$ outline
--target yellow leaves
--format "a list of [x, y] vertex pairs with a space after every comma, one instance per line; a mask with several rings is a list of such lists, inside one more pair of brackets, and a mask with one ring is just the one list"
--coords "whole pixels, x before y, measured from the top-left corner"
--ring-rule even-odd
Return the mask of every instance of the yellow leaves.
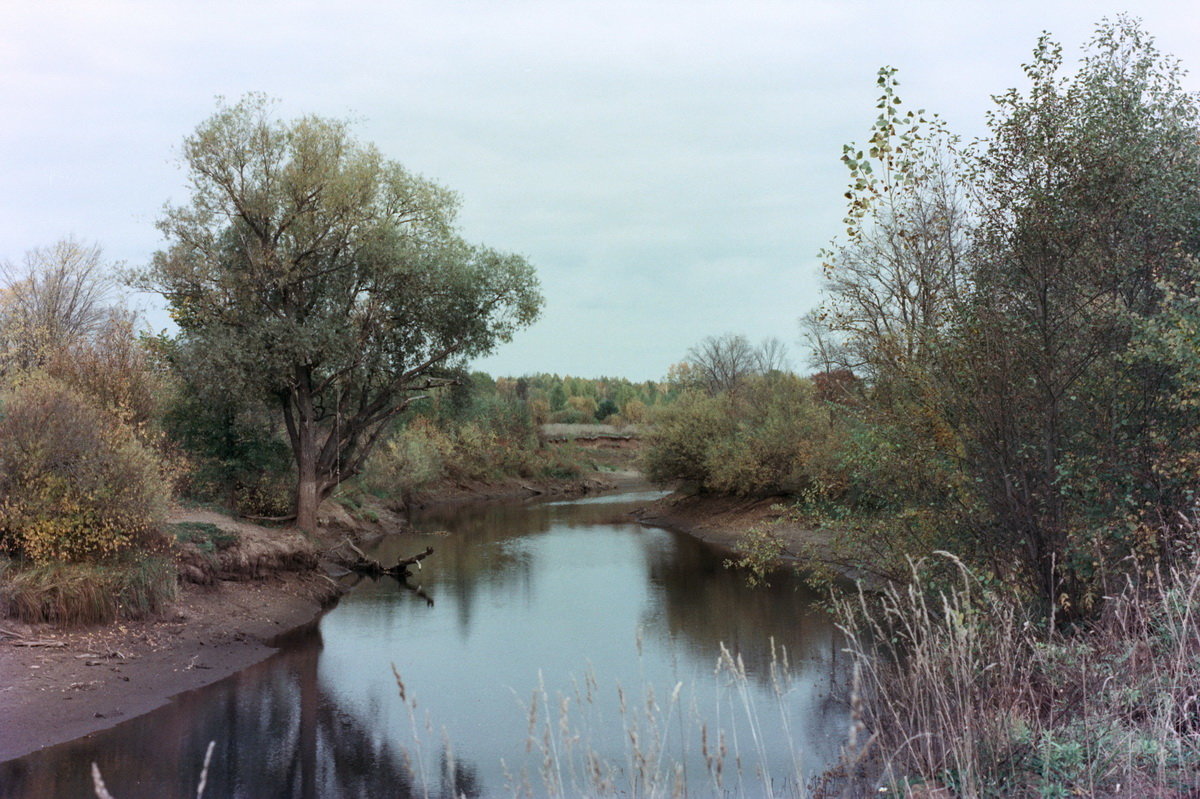
[[156, 459], [132, 437], [129, 431], [86, 405], [81, 398], [56, 381], [40, 378], [12, 390], [5, 399], [5, 416], [0, 421], [0, 463], [4, 466], [0, 481], [0, 540], [9, 549], [38, 562], [93, 560], [108, 558], [135, 545], [153, 540], [165, 503], [165, 487], [159, 475]]

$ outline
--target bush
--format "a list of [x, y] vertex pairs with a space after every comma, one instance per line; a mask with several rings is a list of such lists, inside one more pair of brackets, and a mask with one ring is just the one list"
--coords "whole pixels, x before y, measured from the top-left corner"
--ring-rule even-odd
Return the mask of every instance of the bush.
[[721, 398], [708, 396], [699, 392], [686, 392], [676, 403], [657, 414], [656, 424], [647, 437], [647, 446], [642, 457], [642, 470], [651, 481], [660, 484], [679, 481], [701, 489], [709, 483], [708, 452], [711, 447], [732, 437], [736, 431], [735, 421], [727, 414]]
[[414, 494], [440, 481], [490, 481], [507, 477], [567, 479], [580, 477], [585, 459], [579, 448], [572, 446], [544, 446], [540, 440], [532, 416], [524, 406], [493, 395], [475, 398], [448, 418], [435, 418], [424, 415], [414, 416], [377, 449], [369, 462], [362, 481], [365, 489], [379, 497], [398, 497], [407, 502]]
[[452, 441], [429, 419], [418, 417], [378, 448], [369, 461], [363, 479], [364, 488], [378, 496], [395, 496], [407, 501], [414, 493], [434, 482], [442, 476], [445, 463], [453, 448]]
[[657, 414], [657, 424], [650, 434], [642, 465], [649, 479], [661, 483], [681, 481], [707, 491], [741, 495], [802, 494], [819, 482], [820, 456], [829, 449], [836, 431], [824, 407], [815, 400], [810, 382], [791, 375], [746, 378], [737, 391], [712, 396], [696, 391], [685, 394], [677, 403]]
[[78, 394], [49, 377], [32, 377], [3, 396], [3, 408], [0, 412], [0, 545], [9, 552], [38, 562], [94, 560], [109, 557], [134, 547], [145, 548], [161, 542], [159, 527], [165, 514], [167, 491], [157, 459], [128, 429], [87, 404]]
[[151, 425], [160, 415], [159, 403], [164, 392], [164, 379], [150, 368], [146, 351], [134, 330], [134, 317], [128, 313], [112, 313], [98, 328], [91, 338], [77, 340], [53, 353], [48, 360], [45, 371], [89, 400], [90, 404], [111, 415], [117, 422], [136, 432], [143, 443], [153, 443], [157, 436]]

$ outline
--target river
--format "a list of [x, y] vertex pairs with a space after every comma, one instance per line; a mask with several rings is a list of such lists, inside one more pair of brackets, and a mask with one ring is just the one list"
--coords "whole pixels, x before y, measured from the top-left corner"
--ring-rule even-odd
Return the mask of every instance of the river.
[[788, 575], [775, 577], [770, 588], [749, 589], [741, 575], [723, 567], [724, 554], [686, 535], [635, 524], [629, 512], [659, 494], [627, 493], [569, 501], [440, 509], [413, 518], [420, 535], [388, 536], [373, 552], [384, 563], [433, 545], [435, 553], [407, 588], [392, 580], [363, 580], [317, 623], [288, 637], [277, 655], [224, 681], [181, 695], [164, 708], [91, 736], [0, 765], [0, 795], [7, 797], [91, 796], [90, 764], [96, 761], [114, 798], [194, 797], [209, 741], [214, 742], [205, 797], [408, 797], [545, 795], [732, 796], [803, 795], [802, 785], [833, 762], [846, 727], [846, 709], [831, 696], [839, 662], [837, 633], [811, 593]]

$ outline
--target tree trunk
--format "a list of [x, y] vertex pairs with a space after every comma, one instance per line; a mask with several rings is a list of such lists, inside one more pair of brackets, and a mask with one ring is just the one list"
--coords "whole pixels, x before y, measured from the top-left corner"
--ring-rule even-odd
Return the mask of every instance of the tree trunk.
[[318, 451], [314, 416], [312, 404], [310, 378], [307, 370], [299, 370], [296, 397], [298, 423], [293, 440], [293, 444], [298, 474], [295, 505], [297, 527], [308, 533], [317, 533], [317, 514], [322, 498], [321, 488], [318, 477]]
[[295, 500], [296, 520], [296, 526], [307, 533], [315, 533], [317, 529], [317, 514], [321, 499], [316, 478], [312, 468], [312, 464], [309, 464], [308, 475], [302, 464], [300, 477], [297, 484], [297, 491]]

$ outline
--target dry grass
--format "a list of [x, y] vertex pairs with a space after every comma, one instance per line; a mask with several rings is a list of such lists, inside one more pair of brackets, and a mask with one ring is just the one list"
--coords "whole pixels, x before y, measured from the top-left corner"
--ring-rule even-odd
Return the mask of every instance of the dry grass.
[[862, 725], [871, 750], [852, 771], [851, 796], [883, 790], [889, 793], [975, 797], [1184, 797], [1200, 790], [1200, 613], [1200, 571], [1150, 575], [1141, 586], [1131, 584], [1118, 596], [1106, 598], [1101, 615], [1089, 626], [1059, 633], [1029, 615], [1010, 594], [989, 589], [953, 558], [959, 577], [958, 583], [935, 593], [923, 584], [921, 565], [915, 564], [910, 585], [841, 606], [850, 648], [862, 676]]
[[[679, 681], [663, 696], [647, 683], [634, 693], [617, 686], [621, 741], [613, 741], [604, 717], [615, 709], [602, 697], [596, 674], [589, 672], [568, 691], [552, 694], [540, 680], [525, 707], [527, 727], [523, 762], [502, 764], [506, 782], [503, 790], [514, 797], [636, 797], [651, 799], [692, 796], [752, 797], [756, 799], [779, 799], [804, 796], [805, 779], [787, 721], [788, 694], [792, 680], [785, 652], [773, 647], [770, 681], [793, 759], [790, 763], [771, 762], [765, 713], [772, 711], [754, 702], [752, 679], [740, 657], [722, 647], [713, 675], [722, 689], [715, 719], [704, 719], [688, 698], [689, 690]], [[393, 668], [399, 693], [408, 713], [412, 739], [402, 752], [420, 796], [459, 795], [453, 749], [446, 739], [440, 752], [429, 752], [433, 721], [417, 713], [417, 702]]]
[[630, 424], [618, 426], [598, 423], [594, 424], [584, 424], [552, 423], [540, 426], [542, 435], [551, 440], [572, 440], [578, 438], [617, 437], [630, 437], [639, 435], [642, 429], [640, 425]]
[[71, 626], [111, 622], [119, 618], [138, 619], [154, 614], [176, 597], [177, 583], [174, 564], [167, 558], [159, 556], [137, 556], [116, 563], [94, 564], [43, 564], [19, 568], [8, 561], [0, 570], [0, 607], [6, 616], [28, 623], [48, 623]]

